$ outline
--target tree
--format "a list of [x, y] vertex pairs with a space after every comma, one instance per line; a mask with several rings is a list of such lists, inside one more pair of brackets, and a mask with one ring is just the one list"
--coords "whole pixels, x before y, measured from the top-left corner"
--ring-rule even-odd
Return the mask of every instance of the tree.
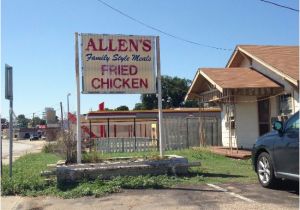
[[129, 109], [127, 106], [123, 105], [118, 107], [114, 110], [119, 111], [128, 111]]
[[27, 128], [28, 126], [28, 124], [30, 120], [26, 118], [24, 114], [19, 114], [21, 115], [18, 115], [16, 119], [17, 121], [18, 126], [21, 128]]
[[134, 109], [132, 110], [144, 110], [145, 109], [142, 103], [136, 103]]
[[31, 122], [32, 127], [35, 127], [37, 125], [46, 125], [46, 120], [44, 120], [38, 117], [34, 117], [31, 121], [30, 124]]
[[[165, 108], [187, 107], [197, 107], [197, 102], [190, 102], [184, 103], [184, 98], [191, 84], [191, 81], [187, 79], [184, 79], [176, 77], [166, 76], [162, 76], [162, 106], [165, 110]], [[145, 109], [153, 109], [157, 108], [157, 105], [158, 101], [156, 95], [157, 94], [145, 94], [141, 95], [141, 104], [143, 105], [139, 105], [139, 107], [143, 107]]]

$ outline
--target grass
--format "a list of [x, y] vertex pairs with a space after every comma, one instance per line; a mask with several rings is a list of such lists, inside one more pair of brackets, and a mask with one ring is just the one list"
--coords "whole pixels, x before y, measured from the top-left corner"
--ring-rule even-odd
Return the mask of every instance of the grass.
[[[13, 179], [8, 178], [8, 165], [3, 166], [3, 174], [1, 182], [2, 195], [20, 195], [29, 196], [48, 195], [57, 196], [65, 198], [72, 198], [92, 195], [97, 197], [116, 192], [126, 189], [165, 188], [180, 184], [224, 183], [228, 182], [251, 183], [256, 182], [256, 176], [252, 169], [250, 160], [240, 160], [230, 159], [219, 155], [213, 154], [206, 149], [189, 149], [191, 150], [169, 151], [165, 154], [175, 154], [187, 157], [190, 162], [196, 161], [200, 161], [202, 166], [190, 169], [190, 173], [188, 176], [178, 177], [164, 175], [158, 176], [119, 177], [114, 179], [105, 181], [101, 180], [90, 181], [86, 180], [75, 185], [65, 186], [59, 189], [56, 185], [56, 181], [48, 183], [40, 176], [40, 172], [46, 169], [46, 165], [52, 163], [56, 163], [61, 157], [57, 155], [49, 153], [28, 154], [15, 161], [13, 167]], [[92, 153], [83, 155], [83, 160], [88, 161], [98, 161], [105, 158], [133, 156], [140, 157], [158, 157], [158, 152], [149, 152], [147, 153], [116, 153], [106, 154]]]
[[[194, 162], [201, 161], [201, 167], [196, 167], [190, 168], [190, 175], [187, 177], [181, 177], [179, 182], [190, 183], [225, 183], [232, 182], [253, 183], [257, 182], [257, 177], [255, 173], [252, 168], [251, 159], [243, 160], [233, 159], [216, 154], [212, 153], [208, 149], [204, 148], [198, 148], [194, 149], [188, 149], [182, 150], [166, 151], [165, 155], [169, 155], [173, 154], [183, 156], [188, 158], [189, 162]], [[119, 157], [142, 157], [146, 158], [159, 156], [159, 152], [155, 151], [149, 152], [143, 152], [121, 153], [97, 153], [83, 154], [83, 160], [87, 162], [95, 160], [101, 160], [106, 158]]]
[[43, 190], [43, 189], [47, 188], [47, 184], [44, 180], [40, 175], [41, 171], [46, 169], [48, 164], [57, 162], [61, 158], [55, 154], [45, 153], [38, 153], [36, 154], [28, 154], [23, 156], [17, 160], [13, 163], [12, 174], [12, 178], [9, 177], [9, 169], [8, 165], [3, 165], [3, 175], [1, 179], [1, 189], [2, 195], [13, 195], [17, 194], [24, 195]]

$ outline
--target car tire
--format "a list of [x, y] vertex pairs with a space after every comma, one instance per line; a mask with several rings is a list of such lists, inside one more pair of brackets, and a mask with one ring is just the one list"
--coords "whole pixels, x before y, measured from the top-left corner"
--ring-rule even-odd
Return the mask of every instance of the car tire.
[[256, 164], [256, 170], [259, 182], [263, 187], [270, 188], [274, 187], [277, 184], [278, 180], [275, 176], [274, 174], [274, 170], [271, 158], [269, 154], [265, 152], [263, 152], [258, 156]]

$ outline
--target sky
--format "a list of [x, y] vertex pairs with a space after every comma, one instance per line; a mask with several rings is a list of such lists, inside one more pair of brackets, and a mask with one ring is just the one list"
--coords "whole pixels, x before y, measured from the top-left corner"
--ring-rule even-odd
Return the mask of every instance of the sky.
[[[198, 68], [203, 67], [224, 67], [233, 51], [215, 49], [185, 42], [166, 35], [138, 23], [102, 4], [100, 0], [2, 0], [1, 5], [1, 116], [8, 119], [9, 102], [4, 97], [4, 68], [5, 64], [13, 65], [14, 101], [14, 111], [16, 115], [23, 114], [30, 119], [33, 115], [41, 117], [45, 107], [52, 107], [57, 110], [58, 117], [60, 112], [60, 102], [62, 102], [64, 113], [67, 109], [67, 94], [71, 92], [70, 101], [70, 112], [76, 112], [75, 50], [74, 33], [117, 34], [160, 36], [161, 71], [163, 75], [175, 76], [192, 80]], [[299, 13], [294, 11], [275, 6], [258, 0], [178, 0], [102, 0], [106, 3], [128, 15], [146, 24], [177, 37], [202, 44], [223, 48], [234, 49], [237, 44], [271, 45], [299, 45]], [[97, 110], [99, 103], [104, 102], [106, 108], [115, 108], [124, 104], [132, 109], [136, 103], [140, 102], [140, 94], [81, 94], [81, 113], [86, 113], [91, 110]], [[274, 2], [299, 9], [299, 0], [273, 0]]]

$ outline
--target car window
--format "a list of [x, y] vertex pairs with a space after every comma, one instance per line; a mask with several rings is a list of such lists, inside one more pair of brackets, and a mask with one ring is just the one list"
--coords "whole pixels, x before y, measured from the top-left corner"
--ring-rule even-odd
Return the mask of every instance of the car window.
[[288, 121], [286, 125], [285, 131], [288, 132], [299, 132], [299, 117], [300, 116], [296, 115]]

